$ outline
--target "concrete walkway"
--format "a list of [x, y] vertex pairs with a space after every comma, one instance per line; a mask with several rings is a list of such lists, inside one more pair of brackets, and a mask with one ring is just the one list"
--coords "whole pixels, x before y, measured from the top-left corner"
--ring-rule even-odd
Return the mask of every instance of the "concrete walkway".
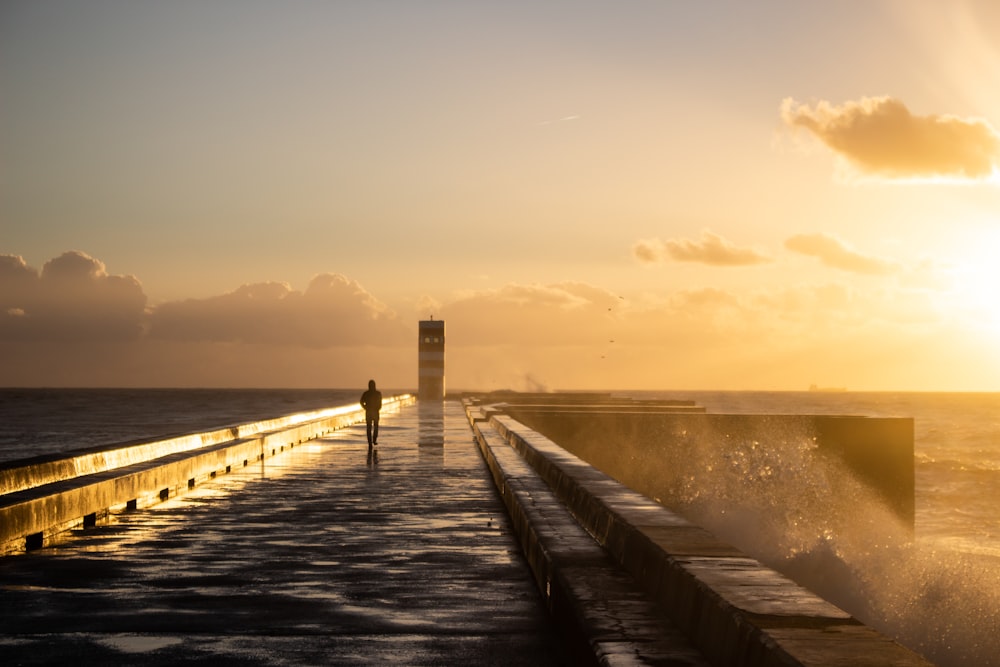
[[510, 522], [481, 458], [459, 403], [447, 402], [443, 415], [413, 406], [383, 418], [378, 461], [367, 462], [364, 424], [298, 446], [274, 458], [202, 484], [186, 494], [146, 509], [111, 516], [109, 523], [70, 534], [56, 546], [0, 560], [0, 654], [5, 665], [51, 664], [71, 661], [88, 664], [449, 665], [555, 665], [569, 664], [510, 528]]

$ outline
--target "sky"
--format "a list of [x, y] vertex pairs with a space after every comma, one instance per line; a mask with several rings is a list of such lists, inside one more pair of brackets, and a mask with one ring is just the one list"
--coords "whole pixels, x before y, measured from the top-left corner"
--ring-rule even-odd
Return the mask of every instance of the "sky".
[[432, 317], [446, 322], [446, 378], [448, 390], [756, 390], [803, 390], [811, 386], [894, 391], [1000, 391], [1000, 5], [990, 0], [807, 3], [794, 0], [732, 1], [377, 2], [69, 0], [0, 0], [0, 386], [364, 387], [370, 377], [386, 388], [411, 389], [417, 385], [417, 322]]

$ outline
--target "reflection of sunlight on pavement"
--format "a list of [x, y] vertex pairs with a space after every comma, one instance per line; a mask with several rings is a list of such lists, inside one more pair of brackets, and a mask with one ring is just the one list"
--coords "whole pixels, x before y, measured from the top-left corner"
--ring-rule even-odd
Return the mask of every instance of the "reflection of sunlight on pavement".
[[183, 643], [180, 638], [167, 636], [133, 635], [119, 635], [96, 640], [99, 643], [127, 654], [151, 652]]
[[[111, 515], [106, 523], [73, 532], [62, 543], [17, 561], [22, 571], [4, 570], [4, 596], [13, 601], [0, 614], [4, 630], [25, 625], [25, 595], [38, 617], [60, 630], [44, 637], [44, 648], [101, 642], [101, 651], [119, 651], [119, 663], [143, 652], [180, 662], [204, 662], [218, 657], [272, 664], [377, 664], [471, 664], [439, 657], [515, 651], [518, 664], [559, 664], [550, 658], [554, 642], [538, 592], [458, 403], [429, 426], [437, 445], [420, 445], [422, 421], [415, 406], [384, 415], [378, 466], [367, 466], [365, 424], [350, 426], [209, 480], [155, 505]], [[83, 618], [77, 610], [93, 610]]]
[[[89, 553], [110, 553], [137, 545], [156, 542], [164, 532], [198, 513], [210, 513], [204, 518], [219, 521], [238, 520], [247, 523], [254, 517], [234, 506], [233, 495], [244, 491], [255, 492], [253, 484], [272, 482], [301, 474], [305, 471], [326, 473], [342, 464], [341, 456], [353, 452], [352, 461], [365, 449], [363, 424], [355, 424], [284, 450], [262, 461], [252, 461], [245, 467], [202, 481], [192, 488], [184, 489], [164, 500], [138, 510], [126, 511], [121, 507], [110, 513], [94, 528], [66, 533], [53, 543], [53, 548], [73, 548]], [[294, 547], [297, 543], [294, 539], [269, 540], [265, 537], [262, 542], [275, 547]], [[215, 542], [225, 539], [225, 535], [209, 531], [202, 532], [200, 541]], [[394, 431], [392, 423], [400, 412], [397, 408], [384, 418], [384, 432]], [[260, 527], [263, 537], [272, 527], [263, 522]]]
[[[250, 462], [246, 467], [233, 469], [230, 473], [218, 475], [155, 504], [138, 510], [126, 511], [122, 508], [112, 511], [94, 528], [83, 531], [74, 531], [58, 536], [52, 547], [76, 548], [91, 553], [112, 552], [132, 545], [156, 540], [160, 531], [173, 525], [197, 507], [212, 510], [235, 512], [240, 510], [227, 507], [224, 502], [231, 500], [233, 494], [241, 491], [256, 482], [277, 479], [294, 472], [297, 466], [312, 466], [325, 447], [317, 440], [293, 447], [263, 461]], [[207, 531], [200, 539], [207, 540], [222, 538]]]

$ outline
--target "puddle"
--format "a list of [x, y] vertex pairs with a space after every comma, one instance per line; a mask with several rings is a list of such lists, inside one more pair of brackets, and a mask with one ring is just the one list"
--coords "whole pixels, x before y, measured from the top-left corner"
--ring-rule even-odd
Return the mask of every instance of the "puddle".
[[132, 635], [122, 635], [98, 639], [97, 643], [124, 653], [143, 653], [155, 651], [182, 643], [182, 639], [175, 637]]

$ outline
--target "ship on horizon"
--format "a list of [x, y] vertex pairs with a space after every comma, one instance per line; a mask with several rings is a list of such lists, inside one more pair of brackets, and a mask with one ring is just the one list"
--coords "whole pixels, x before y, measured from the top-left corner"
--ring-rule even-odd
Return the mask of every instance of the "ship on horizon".
[[815, 384], [811, 384], [809, 387], [809, 392], [846, 392], [848, 388], [844, 387], [821, 387]]

